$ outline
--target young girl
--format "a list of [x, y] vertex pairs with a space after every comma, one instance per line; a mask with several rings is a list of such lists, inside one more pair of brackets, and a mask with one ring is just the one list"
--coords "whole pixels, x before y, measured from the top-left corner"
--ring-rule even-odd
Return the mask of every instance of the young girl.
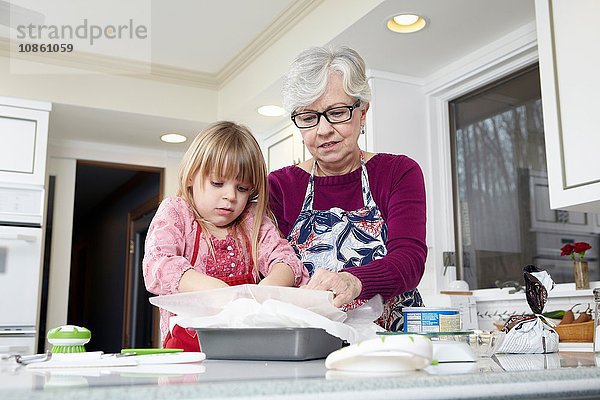
[[[249, 129], [231, 122], [217, 122], [208, 127], [196, 137], [185, 154], [180, 167], [177, 196], [166, 198], [160, 205], [150, 225], [145, 245], [143, 269], [146, 288], [154, 294], [161, 295], [190, 291], [204, 290], [250, 283], [264, 285], [299, 286], [308, 282], [308, 273], [286, 240], [281, 235], [269, 217], [266, 166], [259, 146]], [[195, 332], [176, 326], [169, 330], [170, 313], [161, 309], [161, 334], [165, 338], [164, 347], [179, 348], [189, 351], [200, 351]]]

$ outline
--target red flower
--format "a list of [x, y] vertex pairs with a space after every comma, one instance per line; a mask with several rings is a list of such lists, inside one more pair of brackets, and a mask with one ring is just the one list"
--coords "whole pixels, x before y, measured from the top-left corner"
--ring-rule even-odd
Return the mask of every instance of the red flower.
[[592, 248], [588, 243], [584, 242], [578, 242], [573, 244], [565, 244], [561, 249], [561, 256], [570, 255], [571, 259], [575, 261], [575, 254], [579, 254], [579, 260], [582, 262], [586, 251]]
[[561, 251], [561, 256], [567, 256], [572, 254], [574, 250], [574, 246], [571, 244], [566, 244], [560, 249]]
[[584, 242], [578, 242], [573, 244], [573, 251], [577, 253], [584, 253], [588, 250], [592, 248], [591, 247], [588, 243]]

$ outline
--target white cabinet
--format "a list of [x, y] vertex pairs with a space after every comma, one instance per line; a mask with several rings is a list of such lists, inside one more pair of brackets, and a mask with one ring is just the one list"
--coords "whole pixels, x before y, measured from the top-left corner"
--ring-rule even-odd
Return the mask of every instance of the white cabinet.
[[48, 123], [50, 107], [49, 103], [36, 102], [17, 99], [0, 97], [0, 182], [43, 186], [45, 181], [46, 159], [48, 132]]
[[600, 54], [597, 50], [600, 39], [600, 3], [596, 0], [536, 0], [535, 5], [546, 146], [551, 208], [600, 213], [600, 158], [598, 154], [600, 139], [598, 132], [598, 94], [600, 90]]
[[292, 125], [290, 125], [265, 140], [263, 144], [265, 160], [267, 164], [267, 168], [269, 172], [286, 166], [299, 164], [311, 155], [306, 151], [299, 130]]

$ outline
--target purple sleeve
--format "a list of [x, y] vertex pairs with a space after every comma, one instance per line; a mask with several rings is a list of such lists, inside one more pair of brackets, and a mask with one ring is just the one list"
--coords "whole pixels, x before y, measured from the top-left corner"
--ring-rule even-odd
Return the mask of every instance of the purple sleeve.
[[282, 195], [283, 197], [283, 191], [279, 180], [277, 179], [276, 172], [271, 172], [268, 176], [269, 207], [274, 215], [277, 225], [279, 229], [286, 238], [292, 227], [283, 219], [284, 211]]
[[294, 169], [298, 167], [292, 166], [271, 172], [268, 177], [269, 206], [275, 218], [278, 227], [284, 237], [288, 236], [300, 212], [308, 180], [308, 175], [301, 179]]
[[377, 203], [385, 217], [388, 229], [387, 250], [387, 255], [366, 265], [349, 268], [345, 270], [360, 279], [363, 287], [358, 299], [369, 299], [379, 293], [386, 299], [416, 288], [422, 278], [427, 254], [426, 237], [426, 209], [424, 181], [422, 172], [418, 164], [408, 157], [396, 157], [394, 163], [394, 167], [385, 172], [380, 170], [382, 175], [370, 176], [370, 180], [389, 180], [389, 184], [381, 186], [380, 204]]

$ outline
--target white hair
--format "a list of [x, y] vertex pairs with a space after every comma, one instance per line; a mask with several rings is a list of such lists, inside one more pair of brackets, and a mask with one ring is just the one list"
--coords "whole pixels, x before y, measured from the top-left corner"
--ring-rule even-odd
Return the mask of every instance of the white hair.
[[371, 100], [371, 90], [366, 77], [366, 69], [364, 61], [356, 51], [346, 46], [339, 47], [313, 47], [305, 50], [299, 54], [293, 62], [289, 71], [284, 80], [282, 92], [283, 98], [283, 105], [287, 112], [292, 113], [299, 108], [309, 105], [318, 99], [326, 90], [331, 72], [338, 73], [342, 78], [344, 91], [350, 96], [362, 100], [365, 104]]

